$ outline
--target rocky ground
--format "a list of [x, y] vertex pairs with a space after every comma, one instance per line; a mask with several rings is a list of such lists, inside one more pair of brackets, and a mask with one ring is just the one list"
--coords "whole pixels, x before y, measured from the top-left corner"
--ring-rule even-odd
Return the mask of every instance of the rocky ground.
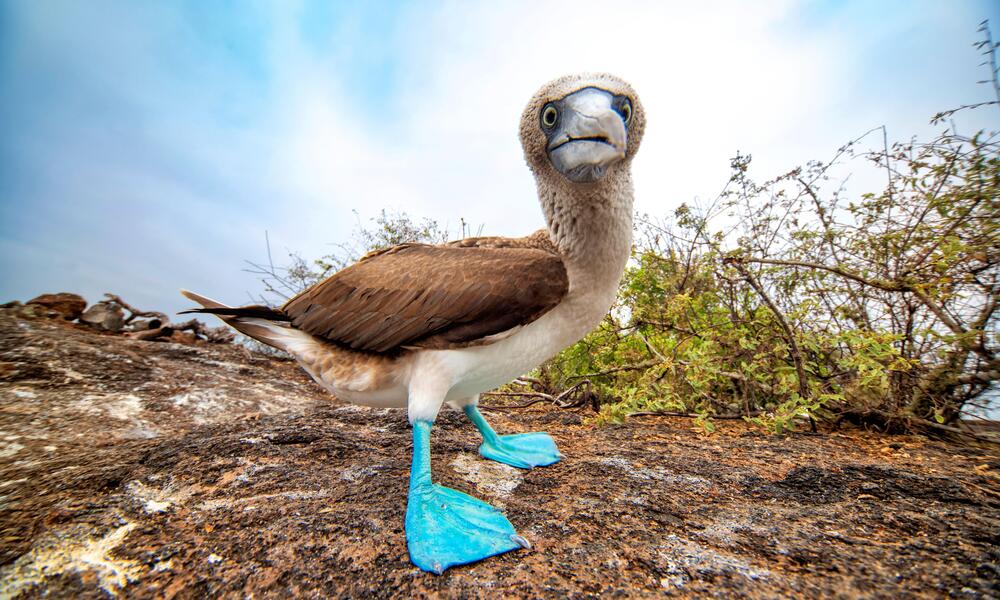
[[407, 560], [403, 528], [410, 445], [404, 413], [345, 406], [328, 397], [292, 364], [251, 354], [233, 345], [133, 340], [46, 318], [23, 318], [9, 308], [0, 317], [0, 597], [388, 597], [392, 596], [499, 597], [685, 596], [816, 597], [1000, 597], [1000, 461], [995, 450], [908, 437], [886, 437], [853, 430], [770, 437], [739, 423], [721, 423], [719, 433], [705, 437], [683, 419], [638, 418], [623, 426], [591, 427], [580, 414], [541, 408], [535, 412], [491, 411], [486, 414], [503, 433], [546, 429], [557, 440], [566, 458], [552, 467], [525, 472], [478, 458], [476, 431], [454, 412], [441, 415], [432, 442], [437, 481], [500, 505], [533, 547], [434, 576], [418, 571]]

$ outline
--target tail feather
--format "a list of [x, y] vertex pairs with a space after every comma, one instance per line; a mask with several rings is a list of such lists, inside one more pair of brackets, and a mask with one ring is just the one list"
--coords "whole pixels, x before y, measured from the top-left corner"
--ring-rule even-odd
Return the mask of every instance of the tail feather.
[[202, 305], [205, 308], [230, 308], [226, 305], [190, 291], [182, 289], [180, 293], [187, 298], [192, 301]]
[[181, 290], [182, 294], [194, 301], [202, 304], [203, 308], [180, 311], [178, 314], [190, 314], [194, 313], [209, 314], [214, 314], [218, 316], [257, 318], [275, 321], [290, 321], [289, 317], [283, 313], [270, 307], [262, 305], [251, 305], [240, 307], [230, 307], [213, 300], [185, 290]]
[[213, 314], [241, 333], [268, 345], [294, 354], [314, 339], [310, 335], [280, 323], [290, 321], [286, 315], [268, 307], [264, 306], [231, 307], [188, 290], [181, 290], [181, 294], [200, 305], [204, 308], [183, 311], [179, 314], [201, 313]]

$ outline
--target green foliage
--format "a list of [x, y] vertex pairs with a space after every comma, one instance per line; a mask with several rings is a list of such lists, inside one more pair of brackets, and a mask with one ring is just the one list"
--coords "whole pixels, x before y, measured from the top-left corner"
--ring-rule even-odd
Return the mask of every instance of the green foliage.
[[[604, 401], [597, 420], [618, 423], [634, 413], [678, 412], [696, 415], [695, 425], [711, 432], [713, 415], [740, 416], [777, 434], [812, 420], [847, 418], [886, 423], [901, 417], [939, 423], [953, 422], [967, 408], [989, 402], [988, 395], [1000, 369], [996, 317], [1000, 299], [1000, 148], [995, 134], [966, 137], [947, 130], [932, 140], [861, 150], [865, 135], [842, 148], [831, 161], [813, 163], [761, 184], [751, 179], [750, 156], [734, 157], [728, 187], [708, 206], [681, 205], [670, 220], [639, 217], [633, 258], [621, 284], [618, 302], [598, 329], [542, 368], [546, 386], [555, 389], [587, 378]], [[837, 170], [867, 166], [881, 172], [885, 189], [852, 197], [841, 187], [826, 189]]]

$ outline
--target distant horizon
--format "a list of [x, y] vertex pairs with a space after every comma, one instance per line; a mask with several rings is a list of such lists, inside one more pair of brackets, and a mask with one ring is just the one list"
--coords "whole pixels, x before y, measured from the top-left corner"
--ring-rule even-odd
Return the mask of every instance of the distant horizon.
[[[635, 169], [637, 211], [665, 217], [683, 202], [714, 197], [728, 177], [729, 158], [739, 152], [754, 155], [753, 174], [761, 180], [834, 153], [838, 147], [873, 127], [887, 126], [890, 143], [942, 130], [927, 123], [935, 112], [990, 98], [975, 44], [980, 20], [992, 19], [995, 39], [1000, 33], [1000, 5], [984, 1], [954, 3], [910, 2], [711, 2], [694, 8], [625, 3], [601, 18], [606, 5], [509, 4], [377, 3], [345, 7], [312, 0], [274, 6], [50, 2], [6, 3], [0, 9], [0, 244], [0, 302], [62, 291], [79, 293], [93, 304], [109, 291], [143, 309], [175, 313], [189, 305], [177, 292], [183, 287], [238, 305], [262, 290], [243, 262], [265, 260], [265, 230], [276, 258], [289, 250], [316, 259], [384, 209], [453, 227], [462, 219], [488, 234], [525, 235], [544, 225], [517, 138], [517, 124], [523, 105], [541, 83], [567, 72], [606, 69], [633, 83], [649, 114], [649, 127]], [[954, 124], [964, 131], [1000, 128], [994, 110], [957, 114]], [[847, 193], [857, 195], [879, 182], [860, 173], [848, 181]], [[563, 19], [565, 35], [551, 36], [549, 25]]]

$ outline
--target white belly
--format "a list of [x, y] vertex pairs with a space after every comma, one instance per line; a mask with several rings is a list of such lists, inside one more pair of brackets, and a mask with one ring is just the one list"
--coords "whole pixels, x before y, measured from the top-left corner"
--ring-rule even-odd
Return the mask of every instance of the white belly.
[[[410, 418], [425, 418], [433, 420], [444, 401], [462, 404], [482, 393], [509, 382], [534, 368], [583, 337], [600, 322], [614, 298], [615, 288], [598, 293], [592, 291], [587, 295], [569, 296], [553, 310], [505, 338], [487, 345], [445, 350], [420, 350], [401, 358], [397, 367], [399, 375], [394, 384], [378, 389], [363, 389], [340, 382], [317, 380], [339, 398], [353, 403], [377, 407], [410, 408]], [[410, 387], [428, 380], [438, 380], [446, 393], [420, 399], [411, 399]]]
[[490, 345], [451, 350], [437, 351], [440, 359], [455, 376], [454, 384], [446, 397], [448, 401], [462, 400], [505, 384], [529, 371], [580, 339], [596, 325], [605, 314], [605, 310], [581, 310], [572, 304], [564, 303], [508, 337]]

